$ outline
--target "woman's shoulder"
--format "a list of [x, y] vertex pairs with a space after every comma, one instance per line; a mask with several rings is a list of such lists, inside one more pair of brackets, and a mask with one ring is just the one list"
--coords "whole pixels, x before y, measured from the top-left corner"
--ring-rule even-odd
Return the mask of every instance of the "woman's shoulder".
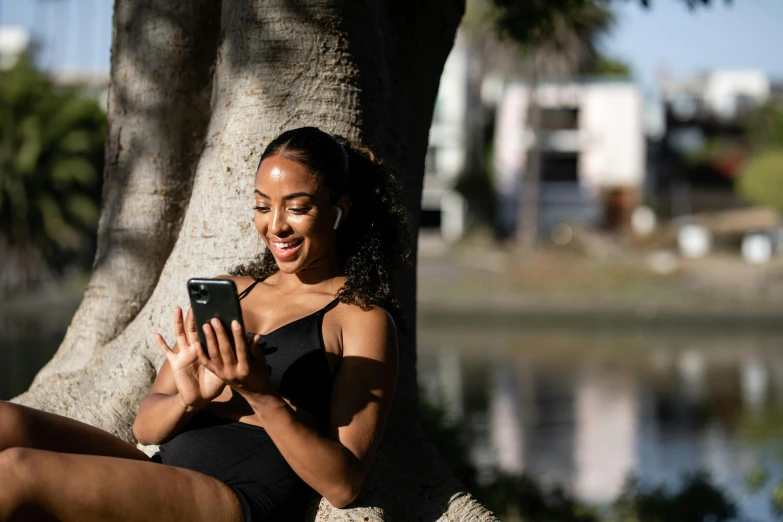
[[378, 305], [370, 305], [366, 310], [359, 305], [348, 303], [340, 303], [341, 315], [347, 322], [352, 323], [372, 324], [378, 326], [389, 326], [394, 327], [394, 321], [390, 313], [384, 308]]
[[350, 351], [350, 346], [361, 347], [377, 346], [379, 348], [390, 343], [396, 346], [397, 330], [391, 314], [383, 307], [376, 305], [372, 305], [366, 310], [356, 304], [342, 303], [337, 308], [340, 313], [339, 321], [341, 326], [344, 349]]

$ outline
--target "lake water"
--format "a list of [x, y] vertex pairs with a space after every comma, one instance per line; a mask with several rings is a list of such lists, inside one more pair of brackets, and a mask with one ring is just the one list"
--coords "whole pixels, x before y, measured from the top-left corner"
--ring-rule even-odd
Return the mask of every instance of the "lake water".
[[[440, 320], [436, 325], [423, 321], [419, 331], [419, 377], [422, 390], [431, 401], [440, 403], [450, 419], [462, 425], [470, 442], [471, 459], [485, 478], [499, 470], [512, 475], [525, 472], [546, 483], [563, 485], [587, 502], [603, 503], [614, 498], [631, 472], [645, 484], [677, 485], [684, 473], [705, 469], [732, 496], [747, 520], [775, 520], [769, 508], [770, 490], [783, 476], [783, 335], [731, 330], [676, 331], [580, 328], [463, 327]], [[0, 400], [9, 398], [25, 390], [39, 368], [51, 357], [65, 332], [67, 313], [64, 319], [52, 322], [21, 316], [0, 316]], [[757, 465], [764, 465], [771, 477], [766, 490], [751, 497], [745, 491], [745, 474]]]
[[[525, 472], [545, 483], [562, 485], [585, 501], [600, 504], [616, 498], [628, 474], [634, 474], [642, 484], [677, 487], [684, 475], [703, 469], [737, 504], [745, 520], [774, 520], [769, 501], [773, 485], [783, 479], [783, 336], [743, 331], [678, 331], [581, 329], [490, 328], [485, 331], [453, 325], [427, 326], [419, 329], [419, 384], [429, 400], [441, 404], [451, 419], [464, 427], [470, 440], [472, 461], [486, 478], [498, 471], [513, 475]], [[771, 473], [767, 488], [752, 497], [746, 491], [746, 473], [760, 464]]]

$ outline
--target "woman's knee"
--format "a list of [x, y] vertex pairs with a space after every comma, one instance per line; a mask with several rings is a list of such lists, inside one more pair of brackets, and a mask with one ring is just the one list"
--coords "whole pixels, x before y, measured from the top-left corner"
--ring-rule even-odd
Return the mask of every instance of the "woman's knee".
[[0, 521], [8, 520], [17, 509], [28, 504], [32, 490], [32, 480], [35, 476], [35, 463], [37, 450], [26, 448], [14, 447], [0, 451], [0, 482], [3, 486], [0, 490]]
[[19, 446], [26, 446], [27, 432], [27, 425], [25, 408], [15, 404], [4, 401], [0, 401], [0, 451]]

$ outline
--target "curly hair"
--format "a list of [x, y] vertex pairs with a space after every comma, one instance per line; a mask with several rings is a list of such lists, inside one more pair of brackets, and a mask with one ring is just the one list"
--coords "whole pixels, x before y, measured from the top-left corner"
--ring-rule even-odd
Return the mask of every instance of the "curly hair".
[[[392, 278], [395, 271], [408, 264], [411, 252], [412, 235], [409, 216], [402, 202], [402, 185], [369, 148], [339, 136], [333, 136], [314, 127], [305, 127], [284, 132], [267, 146], [259, 163], [270, 156], [280, 156], [300, 164], [316, 177], [319, 187], [328, 190], [333, 204], [346, 194], [351, 198], [351, 210], [337, 231], [337, 248], [342, 274], [348, 278], [336, 295], [340, 302], [357, 305], [365, 310], [376, 304], [390, 312], [399, 329], [404, 330], [400, 307], [392, 287]], [[278, 267], [271, 252], [266, 250], [255, 259], [230, 270], [228, 274], [262, 279], [278, 271]]]

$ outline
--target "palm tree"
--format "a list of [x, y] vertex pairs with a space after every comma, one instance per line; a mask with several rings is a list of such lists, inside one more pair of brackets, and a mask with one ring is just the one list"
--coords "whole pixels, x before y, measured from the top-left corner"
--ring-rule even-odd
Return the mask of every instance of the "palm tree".
[[0, 71], [0, 255], [4, 261], [0, 280], [0, 295], [26, 289], [32, 285], [52, 278], [77, 259], [89, 260], [92, 254], [98, 216], [103, 164], [103, 146], [106, 132], [105, 115], [94, 101], [81, 96], [72, 89], [59, 88], [23, 58], [11, 69]]
[[[497, 23], [501, 32], [521, 44], [523, 55], [521, 67], [529, 86], [528, 120], [530, 129], [534, 136], [538, 136], [540, 124], [540, 108], [536, 97], [537, 85], [542, 77], [558, 80], [564, 80], [594, 70], [599, 58], [597, 47], [598, 38], [610, 30], [614, 23], [614, 14], [600, 2], [588, 0], [494, 0], [498, 8]], [[523, 180], [523, 199], [518, 223], [522, 244], [529, 248], [534, 245], [537, 237], [541, 154], [538, 144], [534, 142], [528, 153], [527, 167]]]

